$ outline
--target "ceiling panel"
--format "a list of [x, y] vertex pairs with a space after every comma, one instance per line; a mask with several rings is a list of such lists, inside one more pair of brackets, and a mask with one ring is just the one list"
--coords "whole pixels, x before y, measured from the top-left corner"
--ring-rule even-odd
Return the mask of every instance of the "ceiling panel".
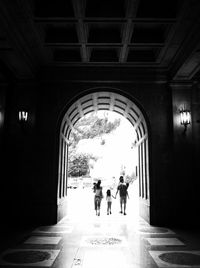
[[23, 75], [27, 74], [27, 70], [34, 75], [41, 66], [69, 66], [72, 62], [76, 66], [114, 66], [139, 68], [153, 68], [158, 71], [162, 69], [169, 73], [173, 77], [192, 77], [199, 72], [199, 57], [196, 61], [196, 52], [200, 44], [199, 30], [200, 26], [200, 1], [196, 0], [190, 1], [184, 0], [72, 0], [13, 0], [12, 5], [7, 1], [0, 1], [0, 59], [16, 74], [20, 71]]
[[55, 17], [74, 17], [74, 12], [73, 7], [71, 1], [61, 0], [35, 0], [34, 3], [35, 3], [34, 8], [34, 13], [36, 17], [46, 18], [50, 17], [54, 18]]

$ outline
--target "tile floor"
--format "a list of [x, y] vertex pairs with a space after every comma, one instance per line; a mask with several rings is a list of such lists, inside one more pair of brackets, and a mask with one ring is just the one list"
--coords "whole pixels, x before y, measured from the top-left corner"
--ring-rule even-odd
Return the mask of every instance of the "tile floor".
[[[167, 228], [153, 227], [139, 217], [136, 211], [131, 213], [132, 208], [129, 204], [126, 216], [119, 214], [118, 201], [113, 205], [113, 215], [106, 215], [106, 206], [102, 204], [101, 217], [96, 216], [93, 210], [85, 204], [86, 210], [82, 209], [77, 213], [78, 209], [69, 209], [67, 216], [55, 226], [39, 226], [24, 235], [14, 243], [10, 243], [10, 246], [6, 249], [1, 250], [0, 257], [0, 267], [8, 268], [17, 267], [41, 267], [64, 268], [103, 268], [132, 268], [136, 267], [146, 268], [167, 267], [174, 268], [180, 267], [184, 268], [189, 267], [193, 267], [200, 268], [200, 234], [190, 231], [172, 230]], [[90, 203], [92, 199], [88, 199]]]

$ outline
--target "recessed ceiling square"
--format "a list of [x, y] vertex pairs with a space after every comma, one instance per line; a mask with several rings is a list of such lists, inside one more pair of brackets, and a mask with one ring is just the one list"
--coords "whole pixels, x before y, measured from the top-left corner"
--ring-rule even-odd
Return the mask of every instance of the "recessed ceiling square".
[[166, 25], [162, 24], [155, 24], [149, 23], [145, 23], [143, 24], [136, 24], [134, 28], [133, 34], [131, 40], [132, 43], [164, 43], [165, 39], [166, 29]]
[[38, 17], [45, 17], [43, 18], [50, 17], [74, 17], [74, 13], [71, 1], [61, 0], [34, 0], [35, 12], [35, 16]]
[[157, 50], [152, 48], [153, 49], [149, 48], [145, 49], [130, 49], [129, 52], [127, 59], [127, 62], [155, 62], [156, 60], [156, 54]]
[[100, 49], [102, 48], [97, 48], [96, 50], [96, 48], [92, 50], [91, 55], [90, 61], [93, 62], [116, 62], [118, 61], [118, 57], [116, 49], [112, 49], [108, 48], [109, 49], [104, 48]]
[[78, 41], [78, 39], [76, 29], [74, 25], [59, 26], [59, 25], [57, 26], [53, 26], [47, 27], [46, 33], [46, 37], [45, 39], [46, 43], [77, 43]]
[[117, 0], [87, 0], [86, 3], [86, 11], [85, 13], [86, 17], [122, 17], [125, 15], [125, 11], [124, 4], [125, 1], [121, 0], [115, 1]]
[[178, 3], [181, 1], [177, 0], [154, 0], [148, 1], [144, 0], [140, 0], [139, 3], [137, 14], [137, 17], [140, 18], [176, 18], [177, 15]]
[[61, 62], [81, 62], [81, 58], [80, 51], [79, 49], [56, 49], [54, 52], [54, 61]]
[[89, 28], [89, 35], [88, 42], [91, 43], [121, 43], [120, 29], [120, 25], [101, 24], [91, 24]]

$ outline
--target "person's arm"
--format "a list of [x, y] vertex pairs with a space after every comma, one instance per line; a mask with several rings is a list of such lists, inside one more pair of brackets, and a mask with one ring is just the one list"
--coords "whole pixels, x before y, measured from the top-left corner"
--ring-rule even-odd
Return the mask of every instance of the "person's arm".
[[127, 196], [129, 199], [129, 195], [127, 190]]
[[101, 195], [101, 198], [105, 197], [103, 195], [102, 187], [101, 189], [101, 193], [100, 191]]
[[96, 190], [96, 184], [94, 184], [93, 187], [93, 191], [95, 194]]
[[111, 191], [111, 198], [114, 198], [115, 200], [115, 197], [112, 193]]
[[117, 195], [119, 190], [119, 186], [118, 185], [117, 190], [115, 195], [115, 199]]

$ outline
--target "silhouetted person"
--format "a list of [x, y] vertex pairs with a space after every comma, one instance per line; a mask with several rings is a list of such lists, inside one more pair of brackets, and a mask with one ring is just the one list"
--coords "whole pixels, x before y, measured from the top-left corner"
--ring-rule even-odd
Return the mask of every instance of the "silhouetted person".
[[126, 206], [128, 193], [127, 189], [129, 185], [129, 184], [124, 183], [124, 181], [123, 176], [120, 176], [120, 182], [117, 188], [117, 191], [115, 197], [115, 199], [119, 191], [120, 197], [120, 209], [121, 207], [120, 213], [124, 213], [122, 214], [126, 215]]
[[103, 197], [102, 189], [101, 185], [101, 181], [100, 179], [97, 183], [95, 189], [94, 187], [95, 197], [94, 196], [95, 203], [95, 207], [96, 215], [100, 216], [101, 201]]
[[111, 210], [112, 202], [112, 198], [111, 191], [109, 188], [106, 193], [107, 208], [107, 215], [112, 214]]

